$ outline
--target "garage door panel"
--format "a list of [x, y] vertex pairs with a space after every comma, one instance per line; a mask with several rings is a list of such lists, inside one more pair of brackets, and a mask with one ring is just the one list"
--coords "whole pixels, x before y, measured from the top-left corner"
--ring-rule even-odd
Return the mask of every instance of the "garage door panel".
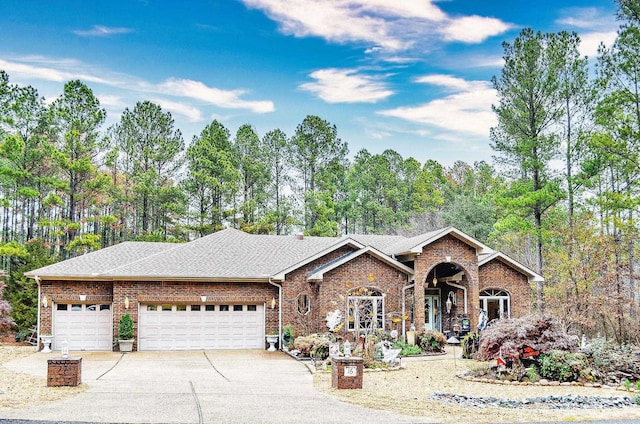
[[60, 350], [65, 339], [70, 350], [111, 350], [113, 330], [111, 304], [56, 304], [53, 313], [53, 350]]
[[[255, 349], [264, 347], [264, 309], [262, 305], [237, 305], [172, 305], [170, 310], [159, 311], [157, 307], [142, 305], [139, 317], [139, 350], [186, 350], [209, 349]], [[163, 305], [167, 310], [169, 305]]]

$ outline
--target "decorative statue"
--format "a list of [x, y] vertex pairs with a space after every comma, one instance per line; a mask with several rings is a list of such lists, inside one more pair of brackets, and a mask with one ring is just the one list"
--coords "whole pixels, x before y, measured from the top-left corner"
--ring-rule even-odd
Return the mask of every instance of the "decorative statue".
[[481, 309], [479, 314], [478, 325], [478, 330], [481, 331], [486, 327], [487, 321], [487, 314], [485, 310], [483, 309]]
[[342, 323], [342, 314], [340, 310], [336, 309], [335, 311], [327, 313], [327, 317], [325, 318], [327, 327], [328, 327], [329, 331], [333, 332], [336, 327]]

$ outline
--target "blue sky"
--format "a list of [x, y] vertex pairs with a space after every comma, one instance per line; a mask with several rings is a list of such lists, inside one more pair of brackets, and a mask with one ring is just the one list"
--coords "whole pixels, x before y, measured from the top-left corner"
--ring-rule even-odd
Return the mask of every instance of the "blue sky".
[[291, 137], [306, 115], [317, 115], [337, 126], [339, 137], [349, 145], [351, 157], [362, 147], [376, 154], [392, 148], [406, 158], [412, 156], [421, 162], [432, 158], [449, 167], [455, 160], [492, 162], [488, 130], [496, 122], [490, 106], [497, 101], [489, 79], [501, 72], [502, 41], [512, 41], [524, 26], [546, 32], [565, 30], [578, 32], [583, 39], [582, 53], [594, 59], [600, 40], [610, 45], [616, 33], [615, 4], [607, 0], [525, 0], [447, 0], [222, 0], [185, 2], [144, 0], [117, 1], [2, 0], [0, 8], [0, 68], [8, 72], [12, 83], [34, 86], [50, 102], [60, 95], [65, 81], [81, 78], [92, 90], [108, 113], [107, 125], [115, 123], [126, 106], [132, 109], [137, 101], [151, 100], [171, 112], [187, 143], [215, 118], [234, 134], [239, 126], [249, 122], [261, 136], [278, 127]]

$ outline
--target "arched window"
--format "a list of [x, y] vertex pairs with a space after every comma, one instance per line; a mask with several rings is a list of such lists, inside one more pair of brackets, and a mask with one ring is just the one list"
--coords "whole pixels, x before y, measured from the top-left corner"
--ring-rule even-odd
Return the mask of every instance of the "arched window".
[[348, 295], [347, 300], [347, 329], [350, 331], [359, 331], [370, 332], [374, 330], [384, 328], [384, 298], [383, 293], [379, 290], [374, 288], [360, 287], [361, 288], [351, 290]]
[[488, 320], [507, 318], [511, 317], [510, 304], [510, 295], [507, 291], [499, 289], [487, 289], [480, 292], [479, 301], [480, 308], [486, 312]]

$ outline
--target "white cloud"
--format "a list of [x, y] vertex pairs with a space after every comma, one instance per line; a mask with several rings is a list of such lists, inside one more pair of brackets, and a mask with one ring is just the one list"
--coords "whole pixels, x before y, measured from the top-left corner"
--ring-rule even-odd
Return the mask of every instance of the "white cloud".
[[443, 30], [444, 39], [452, 41], [458, 41], [466, 43], [480, 43], [490, 37], [504, 33], [512, 27], [512, 25], [505, 23], [498, 19], [474, 15], [472, 16], [462, 17], [453, 19], [447, 24]]
[[496, 119], [490, 105], [497, 102], [496, 94], [487, 81], [465, 81], [454, 77], [443, 75], [430, 75], [419, 78], [419, 82], [440, 86], [458, 92], [431, 101], [422, 105], [401, 107], [395, 109], [379, 111], [380, 115], [395, 117], [421, 124], [434, 126], [454, 132], [460, 132], [487, 137], [491, 127], [496, 125]]
[[151, 90], [164, 94], [176, 96], [193, 98], [220, 107], [238, 109], [248, 109], [256, 113], [264, 113], [273, 112], [275, 109], [273, 102], [269, 101], [250, 101], [241, 99], [242, 95], [246, 94], [246, 90], [224, 90], [213, 87], [209, 87], [202, 82], [186, 79], [182, 79], [170, 78], [160, 84], [151, 87]]
[[368, 75], [360, 74], [354, 69], [341, 69], [329, 68], [312, 72], [309, 76], [317, 81], [301, 84], [299, 87], [314, 94], [329, 103], [373, 103], [386, 98], [394, 94], [385, 84], [379, 81], [374, 77]]
[[[10, 60], [0, 59], [0, 68], [11, 74], [17, 74], [24, 79], [36, 79], [63, 83], [70, 80], [79, 79], [86, 83], [94, 83], [127, 91], [165, 95], [194, 99], [225, 109], [245, 109], [257, 113], [264, 113], [273, 112], [275, 108], [272, 101], [255, 101], [242, 99], [249, 91], [240, 89], [226, 90], [208, 86], [202, 82], [185, 79], [170, 78], [159, 84], [151, 83], [133, 76], [97, 69], [72, 59], [55, 60], [38, 56], [28, 57]], [[195, 112], [182, 109], [185, 116], [196, 117]]]
[[115, 110], [123, 110], [127, 105], [123, 98], [119, 96], [115, 95], [103, 94], [97, 95], [100, 102], [101, 106]]
[[132, 32], [133, 30], [129, 28], [121, 27], [109, 27], [101, 25], [94, 25], [91, 29], [85, 30], [74, 30], [73, 33], [80, 36], [87, 37], [103, 37], [128, 33]]
[[168, 110], [174, 114], [180, 115], [185, 117], [191, 122], [199, 122], [203, 121], [203, 116], [200, 110], [194, 107], [184, 103], [179, 102], [175, 102], [170, 100], [159, 98], [155, 98], [150, 100], [159, 105], [164, 109]]
[[597, 57], [599, 45], [603, 42], [608, 47], [612, 46], [617, 36], [617, 31], [611, 31], [609, 32], [592, 32], [579, 35], [581, 36], [581, 42], [579, 48], [581, 55], [593, 58]]
[[596, 32], [609, 31], [619, 26], [615, 14], [613, 10], [604, 10], [594, 7], [573, 7], [567, 8], [560, 11], [562, 17], [556, 20], [557, 24], [562, 27], [572, 27]]
[[57, 82], [64, 82], [75, 79], [80, 79], [86, 82], [90, 82], [104, 84], [108, 84], [109, 81], [98, 76], [78, 70], [74, 71], [65, 69], [59, 69], [49, 66], [43, 66], [39, 65], [35, 66], [28, 63], [23, 63], [15, 61], [8, 61], [0, 59], [0, 69], [4, 70], [11, 75], [13, 73], [19, 74], [23, 78], [31, 78]]
[[393, 52], [416, 47], [423, 50], [431, 44], [425, 40], [442, 37], [446, 40], [472, 43], [481, 42], [489, 37], [505, 31], [511, 27], [497, 19], [477, 16], [451, 18], [430, 0], [404, 0], [398, 1], [376, 0], [242, 0], [246, 6], [262, 10], [270, 18], [279, 23], [282, 32], [299, 37], [315, 36], [337, 43], [358, 42], [370, 44], [366, 52]]

